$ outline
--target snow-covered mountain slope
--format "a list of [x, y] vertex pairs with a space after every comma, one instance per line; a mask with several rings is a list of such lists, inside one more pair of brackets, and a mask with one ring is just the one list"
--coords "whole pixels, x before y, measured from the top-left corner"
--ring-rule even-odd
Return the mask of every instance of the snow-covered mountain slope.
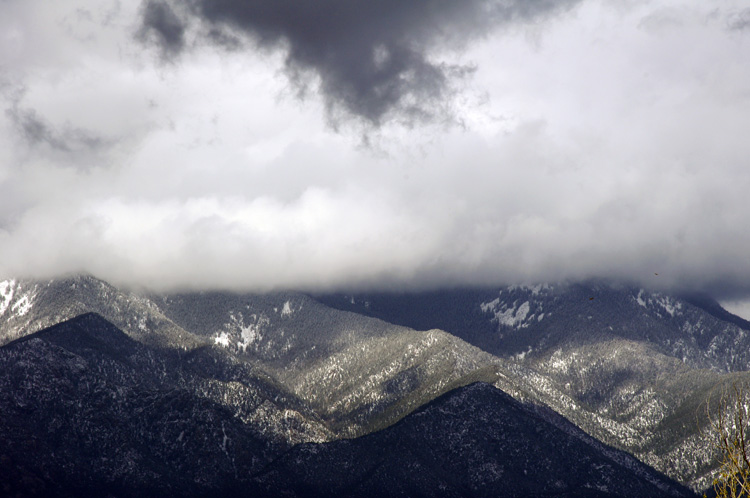
[[[172, 350], [147, 346], [132, 339], [97, 314], [85, 314], [0, 347], [0, 475], [7, 477], [3, 484], [25, 496], [203, 496], [225, 488], [225, 482], [239, 484], [291, 446], [295, 439], [325, 440], [329, 433], [300, 402], [265, 378], [194, 350], [185, 357]], [[224, 398], [234, 396], [241, 401], [237, 404]]]
[[494, 290], [463, 290], [412, 294], [330, 295], [317, 297], [330, 306], [381, 318], [387, 321], [419, 329], [441, 328], [493, 354], [503, 357], [513, 356], [523, 360], [527, 356], [543, 356], [563, 345], [581, 345], [612, 339], [622, 339], [647, 343], [659, 353], [677, 358], [692, 367], [714, 369], [720, 371], [742, 371], [750, 369], [750, 330], [745, 321], [723, 310], [716, 302], [704, 297], [674, 295], [615, 283], [590, 282], [570, 284], [543, 284], [532, 286], [512, 286]]
[[185, 387], [232, 412], [248, 425], [267, 417], [276, 420], [273, 431], [288, 444], [360, 436], [392, 425], [412, 411], [452, 389], [477, 381], [491, 383], [517, 398], [560, 413], [594, 437], [633, 454], [695, 490], [706, 488], [715, 467], [710, 442], [697, 419], [705, 421], [703, 406], [713, 389], [730, 379], [726, 369], [737, 370], [731, 375], [742, 377], [745, 332], [740, 321], [726, 319], [722, 312], [698, 301], [610, 284], [520, 287], [491, 290], [437, 292], [406, 295], [335, 296], [311, 297], [299, 293], [245, 294], [216, 292], [156, 295], [119, 290], [88, 275], [49, 282], [6, 281], [0, 288], [3, 312], [0, 316], [0, 336], [6, 342], [80, 313], [98, 312], [139, 344], [176, 355], [195, 380], [201, 370], [212, 372], [209, 377]]
[[502, 496], [614, 497], [647, 496], [691, 496], [690, 491], [648, 468], [630, 456], [586, 441], [586, 436], [569, 423], [561, 420], [555, 425], [534, 410], [489, 385], [478, 383], [455, 390], [435, 400], [388, 429], [362, 438], [319, 445], [300, 445], [275, 461], [257, 477], [261, 491], [281, 491], [287, 496], [321, 497], [325, 496], [380, 497], [414, 496], [479, 497]]
[[[438, 330], [420, 332], [361, 315], [330, 308], [302, 294], [289, 292], [272, 294], [198, 293], [171, 295], [150, 295], [120, 290], [88, 275], [47, 282], [16, 282], [6, 285], [7, 310], [0, 318], [0, 336], [6, 341], [31, 333], [82, 313], [95, 312], [106, 318], [138, 342], [184, 353], [198, 350], [241, 368], [266, 373], [287, 390], [293, 393], [322, 420], [330, 432], [328, 437], [352, 437], [390, 425], [414, 409], [452, 388], [477, 380], [493, 382], [497, 379], [495, 366], [503, 362], [451, 335]], [[223, 399], [236, 410], [242, 401], [220, 384], [214, 397]], [[20, 303], [32, 303], [26, 313], [10, 312]]]
[[[26, 496], [312, 496], [490, 496], [501, 490], [515, 495], [553, 492], [557, 495], [624, 496], [687, 496], [687, 491], [627, 455], [603, 446], [551, 411], [523, 405], [484, 383], [449, 392], [390, 428], [359, 439], [292, 447], [289, 434], [304, 435], [308, 441], [322, 440], [326, 430], [297, 398], [242, 362], [232, 362], [221, 349], [206, 347], [185, 352], [141, 344], [96, 314], [89, 313], [0, 346], [0, 475], [4, 492]], [[241, 403], [226, 401], [234, 395]]]
[[708, 298], [682, 297], [614, 284], [583, 284], [519, 286], [493, 290], [473, 290], [391, 295], [319, 296], [322, 302], [412, 326], [441, 327], [494, 354], [515, 361], [508, 366], [513, 384], [496, 384], [516, 397], [551, 407], [597, 438], [633, 454], [649, 464], [697, 490], [709, 487], [716, 464], [710, 431], [706, 430], [706, 403], [722, 385], [733, 380], [750, 378], [746, 371], [750, 345], [743, 321], [724, 311]]
[[314, 409], [339, 436], [352, 437], [390, 425], [414, 409], [452, 388], [477, 380], [492, 382], [496, 379], [495, 367], [504, 362], [441, 330], [418, 331], [361, 315], [330, 308], [303, 294], [289, 293], [267, 294], [195, 293], [152, 297], [162, 314], [192, 333], [209, 338], [217, 347], [261, 365]]
[[733, 381], [750, 381], [750, 372], [724, 374], [709, 370], [690, 368], [674, 358], [663, 355], [638, 342], [615, 340], [566, 350], [559, 349], [545, 358], [516, 367], [513, 378], [517, 381], [524, 380], [533, 401], [549, 406], [601, 441], [627, 451], [673, 478], [697, 490], [707, 489], [711, 482], [718, 462], [707, 413], [707, 403], [725, 386]]
[[0, 283], [0, 345], [85, 313], [98, 313], [139, 341], [156, 346], [170, 347], [186, 351], [205, 344], [206, 341], [189, 333], [166, 318], [148, 298], [136, 293], [115, 288], [107, 283], [87, 275], [82, 275], [48, 281], [8, 280]]

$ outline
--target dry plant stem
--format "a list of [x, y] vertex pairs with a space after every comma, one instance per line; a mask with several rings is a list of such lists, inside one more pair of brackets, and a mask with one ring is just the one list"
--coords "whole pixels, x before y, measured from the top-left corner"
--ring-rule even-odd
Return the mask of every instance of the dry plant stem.
[[718, 436], [717, 449], [720, 454], [720, 462], [719, 475], [714, 481], [714, 490], [719, 498], [750, 498], [750, 457], [747, 438], [748, 408], [746, 401], [746, 391], [750, 386], [735, 383], [730, 390], [724, 390], [718, 404], [718, 412], [711, 424], [714, 433]]

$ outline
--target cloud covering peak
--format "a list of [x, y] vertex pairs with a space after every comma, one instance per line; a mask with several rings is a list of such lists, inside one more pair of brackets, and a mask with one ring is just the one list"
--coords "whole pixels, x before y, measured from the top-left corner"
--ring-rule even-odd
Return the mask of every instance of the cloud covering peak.
[[[67, 272], [87, 271], [110, 281], [158, 288], [413, 288], [611, 277], [712, 292], [730, 298], [750, 293], [750, 231], [745, 228], [750, 206], [750, 144], [745, 136], [750, 124], [747, 10], [740, 0], [717, 7], [696, 1], [576, 2], [367, 2], [147, 1], [143, 3], [83, 0], [4, 0], [0, 10], [0, 275], [49, 277]], [[372, 147], [363, 147], [356, 128], [328, 126], [332, 112], [377, 129]], [[457, 126], [443, 127], [414, 117], [442, 113], [445, 105]], [[299, 81], [319, 89], [298, 100]], [[468, 69], [472, 75], [458, 84], [453, 72]]]

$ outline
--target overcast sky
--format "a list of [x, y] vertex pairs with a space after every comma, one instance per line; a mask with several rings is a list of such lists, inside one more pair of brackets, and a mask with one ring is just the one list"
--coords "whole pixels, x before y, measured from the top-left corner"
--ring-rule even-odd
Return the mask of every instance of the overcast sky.
[[99, 0], [0, 0], [0, 275], [45, 277], [85, 270], [112, 282], [166, 288], [405, 288], [543, 281], [595, 277], [625, 277], [647, 284], [705, 289], [737, 299], [750, 292], [750, 8], [746, 1], [432, 0], [194, 0], [178, 2]]

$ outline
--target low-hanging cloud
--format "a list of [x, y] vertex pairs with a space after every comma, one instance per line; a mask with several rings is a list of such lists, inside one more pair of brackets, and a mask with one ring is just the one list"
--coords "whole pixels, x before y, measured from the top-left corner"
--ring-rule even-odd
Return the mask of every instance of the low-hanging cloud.
[[196, 21], [203, 26], [206, 38], [220, 46], [231, 40], [230, 47], [235, 49], [237, 36], [249, 38], [258, 48], [283, 50], [286, 54], [285, 69], [290, 81], [304, 94], [313, 75], [319, 80], [319, 89], [324, 97], [329, 117], [335, 121], [342, 115], [355, 116], [374, 126], [392, 120], [411, 123], [450, 118], [453, 84], [472, 71], [472, 65], [441, 62], [435, 58], [440, 50], [461, 48], [501, 24], [536, 20], [568, 8], [579, 0], [424, 0], [414, 1], [392, 0], [319, 0], [314, 2], [290, 0], [195, 0], [172, 6], [165, 0], [146, 0], [140, 33], [157, 44], [164, 55], [176, 55], [186, 48], [185, 35], [186, 26]]
[[[553, 15], [571, 3], [512, 2], [393, 2], [390, 14], [353, 0], [372, 20], [342, 4], [343, 23], [323, 29], [303, 22], [302, 15], [331, 24], [335, 2], [299, 2], [301, 13], [283, 11], [284, 1], [262, 13], [257, 2], [118, 3], [114, 0], [0, 1], [0, 31], [8, 34], [0, 48], [0, 279], [13, 276], [50, 277], [83, 270], [115, 283], [162, 289], [201, 288], [242, 289], [427, 288], [609, 277], [668, 287], [710, 291], [727, 299], [750, 296], [750, 232], [745, 228], [750, 207], [750, 145], [743, 131], [750, 129], [750, 70], [744, 52], [750, 31], [736, 24], [747, 8], [737, 0], [720, 9], [692, 0], [678, 7], [664, 2], [581, 2], [570, 15]], [[443, 97], [451, 93], [450, 68], [473, 60], [472, 87], [455, 95], [465, 127], [391, 126], [388, 120], [408, 116], [407, 103], [428, 108], [429, 95], [408, 82], [379, 101], [377, 77], [367, 87], [367, 61], [384, 60], [402, 48], [403, 68], [421, 67]], [[332, 130], [320, 117], [327, 105], [378, 125], [379, 149], [363, 147], [351, 129]], [[317, 74], [323, 92], [304, 101], [282, 98], [294, 71]], [[465, 51], [465, 57], [440, 59], [456, 46]], [[476, 20], [482, 7], [500, 9], [487, 19]], [[401, 81], [399, 65], [381, 81]], [[157, 53], [133, 38], [156, 42]], [[91, 15], [76, 16], [80, 6]]]

